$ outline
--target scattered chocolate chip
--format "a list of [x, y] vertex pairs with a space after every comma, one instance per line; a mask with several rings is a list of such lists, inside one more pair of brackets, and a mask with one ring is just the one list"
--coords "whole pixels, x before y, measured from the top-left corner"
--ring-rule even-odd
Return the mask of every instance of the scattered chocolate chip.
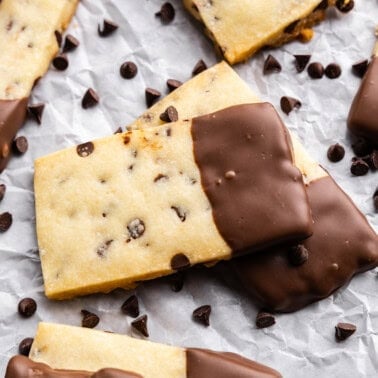
[[137, 74], [138, 70], [137, 66], [134, 62], [128, 61], [127, 61], [123, 63], [120, 68], [120, 75], [125, 79], [130, 79], [134, 78]]
[[[99, 246], [96, 251], [97, 255], [101, 257], [105, 257], [106, 253], [113, 241], [112, 239], [106, 241]], [[106, 218], [106, 213], [105, 216]]]
[[183, 84], [181, 81], [173, 79], [168, 79], [166, 85], [167, 83], [167, 86], [170, 93], [179, 87]]
[[30, 298], [25, 298], [21, 300], [18, 305], [18, 311], [21, 316], [25, 318], [29, 318], [30, 317], [36, 312], [37, 306], [37, 305], [34, 299]]
[[171, 209], [174, 210], [178, 217], [181, 221], [182, 222], [184, 222], [186, 219], [186, 213], [182, 208], [174, 206], [171, 206]]
[[140, 237], [144, 234], [145, 230], [145, 225], [144, 223], [141, 219], [137, 218], [129, 222], [129, 223], [127, 226], [127, 228], [129, 232], [129, 234], [132, 239], [136, 239]]
[[336, 0], [336, 6], [338, 10], [344, 13], [346, 13], [350, 11], [354, 8], [354, 0]]
[[77, 146], [76, 150], [78, 155], [81, 157], [86, 157], [90, 155], [94, 150], [94, 144], [91, 142], [87, 142]]
[[294, 55], [295, 61], [295, 66], [298, 73], [303, 72], [309, 62], [311, 58], [311, 55]]
[[281, 65], [276, 58], [275, 58], [270, 54], [269, 54], [264, 63], [263, 71], [264, 75], [267, 74], [273, 73], [277, 73], [281, 71]]
[[356, 176], [362, 176], [367, 174], [369, 170], [369, 166], [363, 159], [359, 158], [353, 161], [350, 169], [351, 173]]
[[35, 119], [38, 124], [41, 124], [41, 121], [45, 105], [44, 103], [36, 103], [38, 104], [29, 105], [28, 108], [28, 113]]
[[29, 356], [30, 351], [34, 340], [33, 338], [24, 338], [19, 344], [18, 351], [19, 349], [19, 354], [23, 355], [24, 356]]
[[341, 74], [341, 68], [338, 64], [334, 63], [332, 63], [328, 65], [327, 66], [325, 69], [325, 75], [330, 79], [334, 79], [338, 78]]
[[140, 312], [139, 309], [139, 305], [138, 298], [134, 295], [132, 295], [122, 304], [121, 309], [124, 314], [130, 316], [134, 318], [138, 317]]
[[190, 265], [190, 261], [186, 255], [182, 253], [179, 253], [172, 257], [172, 258], [170, 263], [172, 270], [179, 271], [189, 268], [191, 264]]
[[99, 97], [97, 93], [91, 88], [89, 88], [84, 95], [82, 99], [82, 108], [86, 109], [94, 106], [98, 104], [99, 100]]
[[16, 154], [21, 155], [25, 153], [28, 149], [28, 142], [26, 137], [24, 136], [19, 136], [13, 140], [13, 145], [12, 143], [13, 150]]
[[99, 36], [104, 37], [106, 37], [110, 35], [115, 32], [118, 28], [118, 25], [112, 21], [110, 20], [105, 19], [103, 22], [103, 24], [102, 31], [99, 23], [98, 28], [98, 32]]
[[118, 134], [122, 133], [122, 129], [123, 128], [119, 127], [114, 131], [114, 134]]
[[84, 309], [80, 311], [83, 316], [81, 326], [87, 328], [92, 328], [96, 327], [100, 320], [98, 316], [95, 314]]
[[60, 32], [57, 30], [54, 32], [58, 46], [60, 49], [62, 42], [62, 36], [61, 32]]
[[370, 155], [369, 163], [368, 163], [371, 169], [376, 170], [378, 169], [378, 150], [374, 150]]
[[378, 187], [373, 195], [373, 200], [375, 209], [378, 213]]
[[63, 53], [70, 52], [76, 49], [79, 45], [80, 44], [78, 40], [73, 35], [69, 34], [65, 37], [65, 40], [62, 51]]
[[3, 212], [5, 213], [0, 214], [0, 232], [4, 232], [8, 230], [12, 224], [12, 220], [13, 220], [12, 216], [13, 215], [8, 212]]
[[297, 26], [299, 22], [299, 20], [295, 20], [295, 21], [291, 23], [284, 29], [284, 33], [286, 33], [290, 34], [294, 31]]
[[175, 10], [171, 3], [169, 2], [165, 2], [161, 7], [160, 11], [156, 12], [155, 15], [155, 16], [160, 17], [162, 23], [165, 24], [172, 22], [175, 16]]
[[68, 68], [69, 62], [67, 56], [64, 54], [59, 54], [53, 59], [52, 63], [55, 68], [60, 71], [63, 71], [67, 69]]
[[193, 311], [193, 319], [197, 322], [202, 324], [207, 327], [208, 326], [210, 325], [210, 320], [209, 322], [211, 311], [212, 310], [210, 305], [204, 305], [199, 307]]
[[320, 79], [323, 77], [324, 73], [324, 68], [322, 64], [318, 62], [313, 62], [308, 66], [307, 71], [309, 76], [314, 79]]
[[207, 66], [205, 62], [201, 59], [196, 63], [192, 71], [192, 75], [194, 76], [206, 70], [207, 68]]
[[4, 184], [0, 184], [0, 201], [2, 201], [5, 195], [6, 191], [6, 185]]
[[290, 263], [295, 266], [299, 266], [302, 265], [308, 260], [309, 254], [308, 250], [306, 249], [304, 245], [300, 244], [298, 245], [293, 247], [289, 249], [288, 258]]
[[335, 328], [335, 336], [338, 342], [339, 341], [343, 341], [350, 337], [356, 331], [356, 327], [354, 324], [348, 323], [338, 323], [336, 327]]
[[169, 277], [168, 278], [171, 290], [174, 292], [180, 292], [182, 289], [184, 285], [184, 272], [177, 272], [177, 273], [172, 275]]
[[275, 318], [272, 314], [267, 312], [262, 311], [258, 313], [256, 317], [256, 324], [257, 328], [266, 328], [271, 326], [275, 324]]
[[226, 172], [225, 172], [224, 176], [227, 180], [231, 180], [236, 177], [236, 175], [235, 171], [231, 170]]
[[366, 59], [361, 61], [360, 61], [352, 65], [352, 71], [357, 77], [362, 78], [365, 74], [367, 70], [369, 63], [370, 62]]
[[160, 119], [165, 122], [174, 122], [178, 121], [178, 114], [177, 109], [173, 106], [169, 106], [164, 112], [160, 114]]
[[150, 88], [146, 88], [145, 91], [145, 95], [146, 103], [147, 107], [151, 107], [161, 95], [162, 94], [158, 91], [154, 89]]
[[164, 181], [168, 180], [168, 176], [163, 174], [159, 174], [154, 178], [154, 182], [163, 181]]
[[359, 138], [353, 143], [352, 144], [352, 149], [355, 155], [359, 157], [365, 156], [368, 155], [373, 152], [373, 148], [371, 144], [364, 138]]
[[280, 101], [280, 105], [283, 112], [288, 115], [294, 108], [298, 109], [300, 108], [302, 104], [301, 103], [298, 99], [286, 96], [283, 96]]
[[148, 318], [147, 315], [143, 315], [138, 318], [139, 319], [134, 320], [131, 324], [134, 329], [135, 329], [144, 336], [146, 337], [150, 337], [149, 336], [147, 325]]
[[345, 150], [343, 146], [337, 143], [333, 145], [332, 145], [328, 148], [327, 155], [328, 159], [332, 162], [338, 162], [342, 160], [344, 158], [345, 154]]

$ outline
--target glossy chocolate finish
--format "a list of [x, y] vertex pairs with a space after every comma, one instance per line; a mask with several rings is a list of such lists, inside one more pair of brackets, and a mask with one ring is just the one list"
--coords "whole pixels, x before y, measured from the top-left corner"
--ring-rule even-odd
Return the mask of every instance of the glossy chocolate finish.
[[370, 63], [366, 73], [365, 74], [359, 89], [352, 103], [348, 118], [348, 128], [355, 135], [364, 137], [378, 146], [378, 57], [374, 57]]
[[284, 242], [304, 239], [312, 234], [312, 221], [301, 173], [293, 164], [289, 135], [273, 106], [268, 103], [259, 103], [235, 106], [208, 115], [195, 118], [192, 123], [192, 132], [195, 160], [200, 169], [202, 185], [211, 204], [215, 223], [221, 235], [235, 253], [248, 250], [249, 252]]
[[243, 257], [235, 260], [231, 263], [245, 288], [260, 305], [267, 309], [284, 312], [289, 312], [297, 310], [308, 304], [326, 297], [345, 284], [357, 273], [374, 268], [378, 263], [378, 237], [363, 215], [355, 206], [348, 196], [338, 187], [331, 177], [326, 177], [311, 182], [308, 187], [308, 193], [314, 219], [314, 234], [303, 243], [309, 253], [307, 262], [300, 266], [291, 265], [288, 258], [289, 248], [279, 247], [254, 256]]
[[282, 376], [277, 371], [266, 366], [242, 357], [236, 354], [221, 352], [216, 352], [208, 350], [191, 348], [192, 349], [187, 349], [187, 378], [277, 378]]

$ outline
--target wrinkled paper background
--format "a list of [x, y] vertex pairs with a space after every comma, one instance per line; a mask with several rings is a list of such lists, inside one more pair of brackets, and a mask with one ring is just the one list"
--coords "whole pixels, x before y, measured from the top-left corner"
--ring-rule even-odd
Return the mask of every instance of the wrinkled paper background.
[[[42, 276], [37, 249], [33, 195], [33, 159], [65, 147], [110, 134], [120, 126], [126, 126], [145, 110], [144, 90], [147, 85], [166, 93], [166, 80], [171, 77], [184, 81], [190, 78], [192, 68], [200, 57], [210, 66], [216, 62], [213, 47], [183, 8], [179, 0], [171, 1], [177, 10], [173, 24], [163, 25], [153, 14], [159, 10], [162, 0], [118, 0], [96, 1], [82, 0], [69, 31], [80, 40], [80, 48], [69, 54], [70, 66], [66, 72], [50, 70], [33, 92], [31, 103], [46, 102], [42, 126], [29, 120], [19, 134], [27, 136], [30, 147], [25, 155], [12, 160], [0, 180], [7, 185], [7, 193], [0, 205], [0, 211], [12, 211], [14, 222], [12, 227], [0, 237], [0, 372], [3, 376], [7, 360], [16, 353], [20, 339], [33, 336], [39, 320], [81, 325], [80, 309], [84, 308], [96, 313], [102, 318], [97, 328], [131, 335], [130, 319], [120, 314], [120, 306], [130, 293], [118, 290], [108, 295], [98, 295], [61, 302], [48, 301], [44, 296]], [[135, 291], [140, 301], [141, 312], [149, 315], [150, 340], [176, 345], [201, 347], [236, 352], [276, 368], [286, 377], [376, 377], [378, 373], [378, 286], [376, 270], [356, 277], [348, 287], [340, 290], [335, 294], [294, 314], [278, 315], [276, 326], [263, 330], [255, 329], [254, 322], [257, 309], [247, 295], [242, 295], [235, 285], [227, 285], [228, 278], [223, 270], [222, 277], [204, 268], [196, 268], [188, 273], [184, 288], [180, 293], [173, 293], [164, 279], [142, 284]], [[378, 172], [360, 178], [351, 176], [349, 169], [352, 153], [346, 132], [345, 121], [349, 106], [361, 80], [351, 74], [351, 64], [370, 56], [374, 43], [374, 30], [378, 17], [378, 2], [374, 0], [357, 0], [355, 10], [345, 16], [330, 9], [328, 20], [316, 28], [315, 38], [308, 44], [292, 43], [272, 51], [284, 67], [280, 74], [262, 76], [263, 61], [270, 51], [263, 51], [247, 62], [234, 68], [258, 95], [279, 107], [280, 96], [285, 95], [301, 98], [303, 107], [287, 116], [280, 111], [288, 127], [296, 132], [308, 150], [333, 176], [341, 186], [353, 199], [374, 227], [378, 230], [378, 217], [373, 208], [372, 195], [378, 183]], [[338, 62], [343, 68], [341, 79], [310, 80], [306, 73], [295, 73], [292, 54], [312, 53], [312, 60], [324, 63]], [[350, 321], [358, 326], [356, 334], [344, 343], [335, 343], [333, 326], [339, 321]], [[17, 313], [18, 300], [27, 296], [35, 298], [38, 304], [37, 314], [29, 319], [21, 319]], [[192, 310], [203, 304], [212, 304], [211, 326], [207, 328], [193, 322], [191, 316]], [[110, 38], [98, 38], [97, 25], [105, 16], [120, 24], [119, 30]], [[346, 146], [346, 156], [339, 164], [330, 163], [326, 157], [327, 147], [336, 141]], [[102, 99], [97, 107], [86, 110], [81, 109], [81, 97], [89, 86], [95, 88]], [[140, 69], [134, 80], [123, 80], [119, 74], [119, 66], [126, 60], [135, 61]]]

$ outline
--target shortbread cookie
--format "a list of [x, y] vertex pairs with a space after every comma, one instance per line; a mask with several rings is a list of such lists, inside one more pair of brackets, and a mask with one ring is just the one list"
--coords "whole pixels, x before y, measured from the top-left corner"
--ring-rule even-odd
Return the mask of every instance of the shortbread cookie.
[[348, 127], [351, 132], [357, 136], [361, 136], [367, 139], [371, 142], [378, 148], [378, 107], [377, 103], [378, 89], [378, 83], [377, 79], [378, 75], [378, 44], [377, 42], [372, 59], [364, 76], [361, 84], [351, 106], [348, 118]]
[[1, 33], [0, 44], [1, 57], [0, 62], [0, 171], [4, 169], [9, 159], [11, 151], [10, 147], [12, 141], [23, 122], [26, 114], [27, 100], [34, 84], [47, 70], [51, 60], [56, 54], [59, 48], [55, 32], [62, 32], [68, 25], [75, 11], [79, 0], [61, 0], [57, 1], [43, 0], [35, 0], [31, 1], [23, 0], [1, 0], [0, 5], [0, 29]]
[[273, 107], [268, 102], [235, 106], [209, 115], [156, 127], [126, 132], [64, 150], [35, 161], [35, 194], [37, 233], [46, 294], [49, 298], [60, 299], [95, 292], [106, 292], [118, 287], [130, 287], [138, 281], [154, 278], [200, 263], [206, 263], [228, 258], [245, 251], [252, 252], [287, 241], [298, 241], [312, 234], [312, 222], [301, 174], [293, 164], [288, 132]]
[[[13, 378], [40, 377], [40, 375], [11, 375], [12, 373], [25, 371], [29, 366], [51, 375], [41, 376], [50, 378], [61, 377], [56, 369], [77, 370], [76, 375], [67, 373], [63, 377], [94, 378], [127, 378], [132, 377], [155, 378], [266, 378], [282, 377], [278, 372], [270, 368], [232, 353], [218, 352], [203, 349], [189, 348], [188, 349], [154, 343], [117, 334], [83, 328], [54, 324], [40, 323], [30, 353], [30, 360], [25, 357], [16, 357], [9, 362], [6, 378]], [[110, 374], [105, 376], [105, 371], [99, 369], [104, 369]], [[100, 371], [94, 375], [90, 374], [96, 371]]]
[[301, 1], [295, 0], [235, 0], [231, 1], [207, 0], [183, 0], [185, 7], [195, 18], [204, 24], [206, 34], [212, 39], [219, 51], [231, 65], [245, 60], [264, 46], [279, 46], [293, 39], [301, 36], [306, 39], [306, 30], [324, 19], [326, 8], [336, 1], [312, 0]]

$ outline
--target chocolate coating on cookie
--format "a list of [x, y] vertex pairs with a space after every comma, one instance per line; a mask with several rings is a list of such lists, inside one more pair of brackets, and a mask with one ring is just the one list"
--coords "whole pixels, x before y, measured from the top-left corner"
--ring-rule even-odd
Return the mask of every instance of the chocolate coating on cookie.
[[307, 263], [299, 266], [294, 266], [287, 260], [287, 254], [290, 247], [279, 247], [258, 255], [235, 260], [231, 263], [245, 288], [260, 305], [271, 310], [283, 312], [289, 312], [297, 310], [315, 301], [325, 298], [330, 295], [337, 289], [345, 284], [357, 273], [374, 268], [378, 263], [378, 237], [359, 210], [355, 206], [348, 196], [338, 187], [331, 177], [324, 177], [310, 183], [307, 190], [314, 219], [314, 235], [302, 243], [309, 252]]
[[202, 185], [212, 207], [214, 221], [221, 235], [234, 252], [241, 252], [252, 246], [256, 250], [287, 241], [304, 239], [312, 234], [312, 222], [308, 207], [308, 203], [300, 172], [293, 164], [288, 133], [272, 104], [264, 103], [236, 106], [194, 119], [192, 123], [192, 135], [195, 160], [200, 169]]

